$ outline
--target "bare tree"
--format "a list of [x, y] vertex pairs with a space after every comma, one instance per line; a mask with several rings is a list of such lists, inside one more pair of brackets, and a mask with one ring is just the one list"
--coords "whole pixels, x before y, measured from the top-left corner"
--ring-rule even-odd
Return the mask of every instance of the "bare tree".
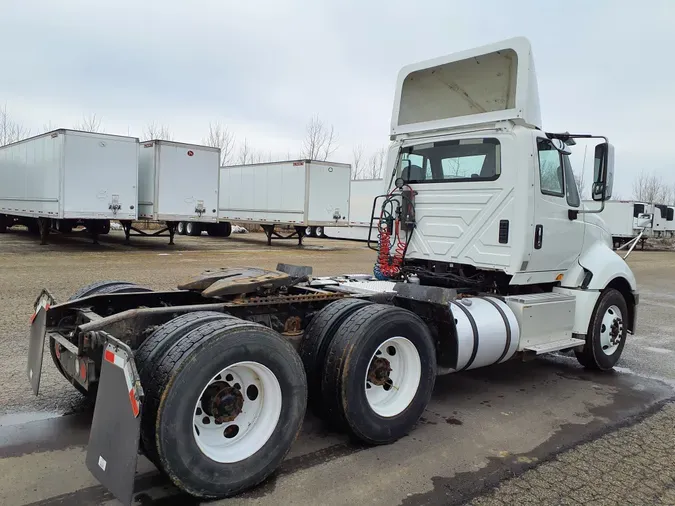
[[642, 170], [635, 178], [633, 182], [633, 198], [637, 200], [649, 203], [661, 203], [670, 199], [670, 190], [661, 177]]
[[104, 132], [101, 119], [94, 113], [87, 116], [83, 116], [82, 121], [73, 127], [77, 130], [88, 132]]
[[313, 116], [308, 123], [306, 127], [306, 136], [303, 143], [301, 156], [307, 159], [322, 160], [326, 160], [336, 151], [338, 147], [336, 143], [337, 137], [333, 125], [327, 128], [318, 116]]
[[238, 156], [237, 160], [240, 165], [244, 165], [248, 163], [251, 163], [252, 153], [251, 149], [245, 137], [243, 141], [240, 145], [239, 148]]
[[25, 138], [30, 135], [30, 129], [27, 128], [12, 120], [7, 110], [7, 106], [5, 104], [0, 110], [0, 146], [7, 145]]
[[57, 129], [58, 127], [55, 126], [50, 120], [48, 123], [44, 123], [42, 127], [42, 133], [45, 133], [53, 131]]
[[228, 165], [233, 154], [235, 141], [233, 133], [229, 131], [227, 127], [219, 123], [211, 124], [210, 122], [208, 136], [204, 138], [203, 143], [208, 146], [220, 148], [221, 152], [221, 165], [223, 166]]
[[359, 144], [353, 148], [352, 153], [353, 157], [352, 170], [352, 176], [351, 176], [354, 180], [363, 178], [363, 173], [364, 169], [363, 164], [363, 159], [364, 149], [363, 145]]
[[382, 148], [372, 154], [368, 161], [368, 162], [364, 169], [364, 179], [378, 179], [383, 177], [384, 166], [386, 159], [386, 148]]
[[173, 136], [170, 130], [167, 126], [163, 125], [158, 125], [154, 121], [147, 125], [144, 130], [143, 133], [145, 140], [173, 140]]

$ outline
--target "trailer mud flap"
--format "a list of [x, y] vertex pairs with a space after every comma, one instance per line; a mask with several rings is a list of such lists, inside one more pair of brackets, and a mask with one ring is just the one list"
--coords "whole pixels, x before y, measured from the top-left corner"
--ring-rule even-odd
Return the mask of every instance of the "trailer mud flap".
[[142, 389], [131, 351], [126, 345], [109, 336], [102, 363], [97, 396], [86, 459], [87, 469], [120, 501], [127, 506], [132, 502], [140, 432]]
[[27, 367], [27, 375], [33, 391], [35, 395], [38, 395], [43, 361], [44, 344], [46, 334], [47, 312], [50, 306], [54, 304], [54, 299], [47, 290], [43, 290], [35, 303], [35, 311], [31, 318], [31, 324], [29, 340], [29, 347]]

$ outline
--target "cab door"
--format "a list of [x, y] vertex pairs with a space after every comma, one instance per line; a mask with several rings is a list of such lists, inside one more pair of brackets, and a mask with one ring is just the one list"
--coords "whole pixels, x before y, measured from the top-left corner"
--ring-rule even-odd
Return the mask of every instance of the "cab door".
[[551, 271], [553, 281], [556, 275], [569, 267], [579, 256], [582, 248], [584, 236], [584, 227], [583, 214], [573, 213], [579, 210], [581, 203], [568, 156], [557, 150], [547, 137], [536, 137], [535, 141], [534, 214], [533, 222], [534, 226], [533, 242], [531, 246], [531, 255], [526, 271], [531, 272]]

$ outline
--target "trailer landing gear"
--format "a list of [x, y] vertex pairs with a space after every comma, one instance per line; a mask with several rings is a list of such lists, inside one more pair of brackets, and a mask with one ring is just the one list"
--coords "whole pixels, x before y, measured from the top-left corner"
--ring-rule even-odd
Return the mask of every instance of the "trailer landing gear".
[[302, 241], [306, 233], [306, 227], [302, 226], [294, 226], [295, 231], [289, 235], [283, 236], [275, 231], [275, 225], [261, 225], [266, 235], [267, 239], [267, 245], [271, 247], [272, 239], [273, 237], [279, 239], [290, 239], [296, 237], [298, 238], [298, 246], [302, 246]]
[[169, 241], [169, 245], [174, 245], [174, 238], [178, 223], [174, 221], [167, 221], [165, 227], [152, 233], [148, 233], [133, 226], [131, 220], [121, 220], [120, 222], [123, 228], [125, 235], [125, 245], [129, 245], [130, 241], [131, 231], [136, 232], [135, 236], [152, 237], [163, 236], [167, 231], [170, 239]]
[[47, 245], [47, 239], [49, 234], [50, 228], [50, 221], [48, 218], [40, 217], [38, 220], [38, 224], [41, 241], [40, 245]]

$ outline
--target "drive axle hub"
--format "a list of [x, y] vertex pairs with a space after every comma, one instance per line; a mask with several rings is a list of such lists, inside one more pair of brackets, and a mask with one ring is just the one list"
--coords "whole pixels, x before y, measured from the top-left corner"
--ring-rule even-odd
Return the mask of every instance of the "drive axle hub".
[[215, 418], [216, 423], [226, 423], [234, 421], [242, 411], [244, 400], [243, 396], [238, 388], [231, 386], [226, 382], [217, 382], [210, 385], [206, 390], [202, 398], [202, 407], [205, 413]]
[[386, 384], [390, 384], [390, 374], [392, 370], [390, 363], [387, 359], [380, 357], [375, 357], [370, 364], [367, 377], [369, 382], [377, 386], [383, 386]]

